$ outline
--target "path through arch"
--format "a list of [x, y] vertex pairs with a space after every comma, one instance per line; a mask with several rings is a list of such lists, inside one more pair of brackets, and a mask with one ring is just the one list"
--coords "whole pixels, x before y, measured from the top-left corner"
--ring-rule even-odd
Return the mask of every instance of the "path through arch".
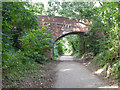
[[[115, 86], [110, 86], [107, 84], [108, 83], [103, 81], [99, 78], [97, 78], [99, 77], [95, 75], [84, 66], [80, 63], [75, 62], [73, 57], [71, 56], [72, 57], [66, 56], [62, 56], [60, 57], [61, 59], [63, 61], [58, 64], [56, 69], [54, 70], [58, 73], [56, 73], [56, 77], [55, 80], [56, 80], [53, 86], [53, 88], [118, 88]], [[69, 61], [68, 59], [67, 57], [69, 57]]]

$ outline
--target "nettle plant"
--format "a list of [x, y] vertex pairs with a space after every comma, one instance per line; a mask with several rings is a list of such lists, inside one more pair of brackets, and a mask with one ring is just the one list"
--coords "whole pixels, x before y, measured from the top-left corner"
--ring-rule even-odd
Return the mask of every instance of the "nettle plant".
[[49, 51], [51, 50], [52, 44], [52, 36], [48, 27], [50, 25], [45, 25], [47, 26], [43, 26], [42, 28], [35, 30], [34, 29], [32, 30], [28, 33], [25, 34], [27, 35], [25, 35], [20, 39], [19, 39], [22, 43], [22, 47], [24, 50], [25, 55], [27, 55], [29, 57], [33, 58], [35, 60], [39, 59], [40, 60], [46, 60], [47, 59], [44, 54]]

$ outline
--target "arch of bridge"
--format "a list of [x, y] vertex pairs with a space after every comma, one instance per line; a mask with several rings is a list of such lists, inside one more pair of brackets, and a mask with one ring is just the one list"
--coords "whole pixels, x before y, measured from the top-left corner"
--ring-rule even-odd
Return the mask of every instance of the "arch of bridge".
[[53, 31], [53, 36], [55, 36], [53, 40], [53, 42], [54, 42], [59, 39], [59, 38], [64, 36], [68, 34], [72, 34], [73, 33], [74, 34], [80, 32], [80, 33], [83, 32], [88, 32], [89, 30], [89, 25], [92, 24], [87, 22], [86, 24], [83, 20], [79, 19], [75, 19], [71, 18], [61, 17], [57, 16], [53, 17], [44, 16], [43, 14], [43, 16], [39, 15], [39, 19], [38, 20], [40, 24], [40, 26], [50, 24], [49, 26], [52, 31], [51, 34]]
[[83, 36], [81, 35], [85, 36], [89, 35], [88, 34], [84, 32], [80, 31], [74, 31], [76, 32], [72, 31], [74, 32], [70, 32], [63, 34], [54, 40], [53, 44], [58, 40], [65, 36], [73, 34], [77, 34]]

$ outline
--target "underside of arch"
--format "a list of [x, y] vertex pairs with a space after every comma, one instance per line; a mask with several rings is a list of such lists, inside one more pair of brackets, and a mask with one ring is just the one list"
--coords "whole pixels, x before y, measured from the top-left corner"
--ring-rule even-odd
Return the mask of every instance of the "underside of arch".
[[61, 35], [57, 38], [55, 39], [53, 43], [54, 43], [58, 40], [65, 36], [75, 34], [87, 36], [87, 33], [82, 31], [72, 31], [74, 32], [69, 32]]

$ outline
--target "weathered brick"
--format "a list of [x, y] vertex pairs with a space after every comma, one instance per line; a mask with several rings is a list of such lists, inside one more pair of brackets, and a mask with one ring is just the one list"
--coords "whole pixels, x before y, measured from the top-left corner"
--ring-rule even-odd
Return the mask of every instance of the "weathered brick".
[[[88, 23], [80, 22], [83, 20], [70, 18], [65, 17], [61, 17], [57, 16], [53, 17], [44, 16], [43, 14], [43, 16], [39, 15], [40, 18], [37, 20], [39, 21], [41, 26], [44, 25], [50, 24], [49, 28], [50, 26], [50, 29], [55, 33], [53, 35], [56, 37], [52, 40], [56, 40], [58, 37], [62, 36], [63, 32], [66, 31], [69, 33], [70, 32], [80, 31], [81, 33], [81, 31], [84, 32], [88, 32], [89, 30], [89, 26], [87, 26], [91, 24], [92, 23]], [[84, 26], [83, 28], [81, 24], [85, 25]]]

